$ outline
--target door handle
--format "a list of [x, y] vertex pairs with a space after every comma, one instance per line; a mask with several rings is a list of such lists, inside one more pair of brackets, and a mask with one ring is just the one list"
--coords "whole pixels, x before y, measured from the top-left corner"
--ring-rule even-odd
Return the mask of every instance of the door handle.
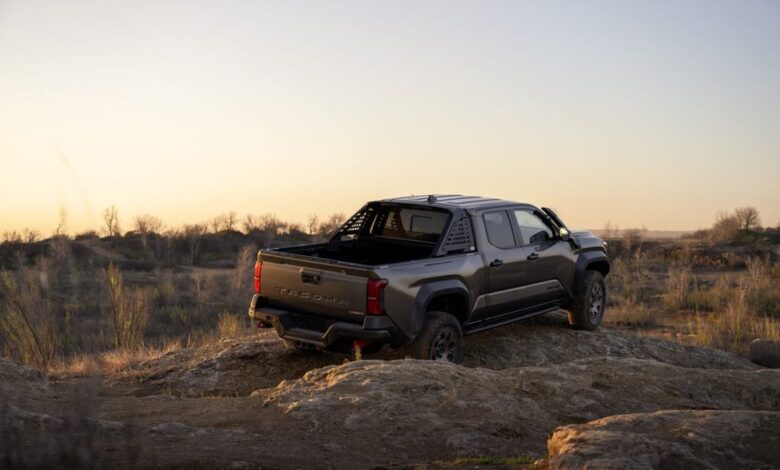
[[540, 257], [539, 256], [538, 254], [534, 252], [527, 256], [527, 260], [536, 260]]
[[491, 267], [499, 267], [503, 265], [504, 264], [503, 260], [498, 259], [494, 259], [490, 264]]

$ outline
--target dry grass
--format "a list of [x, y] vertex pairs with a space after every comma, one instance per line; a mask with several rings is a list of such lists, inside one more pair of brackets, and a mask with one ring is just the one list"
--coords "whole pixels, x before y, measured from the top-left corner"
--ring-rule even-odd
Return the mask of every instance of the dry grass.
[[143, 344], [144, 334], [150, 315], [150, 297], [146, 290], [136, 288], [128, 291], [125, 287], [122, 276], [118, 269], [112, 263], [107, 269], [108, 287], [108, 302], [114, 326], [114, 341], [115, 347], [125, 349], [135, 349]]
[[749, 343], [755, 339], [761, 339], [780, 340], [780, 322], [767, 316], [758, 316], [751, 313], [746, 299], [747, 289], [742, 289], [738, 296], [729, 303], [724, 312], [705, 314], [697, 314], [688, 326], [693, 334], [693, 343], [700, 345], [714, 347], [746, 355], [749, 351]]
[[76, 356], [66, 360], [57, 361], [50, 366], [47, 371], [50, 376], [59, 377], [81, 377], [101, 375], [108, 376], [116, 376], [144, 362], [158, 358], [168, 353], [183, 349], [180, 341], [170, 341], [159, 347], [142, 346], [131, 349], [126, 348], [113, 350], [98, 354], [85, 354]]
[[695, 278], [687, 267], [675, 267], [669, 269], [668, 277], [666, 282], [665, 291], [662, 297], [664, 307], [668, 310], [679, 310], [687, 308], [692, 285], [695, 285]]
[[619, 306], [611, 308], [608, 314], [605, 318], [605, 323], [609, 325], [634, 328], [649, 327], [658, 325], [658, 320], [660, 312], [645, 305], [641, 304], [624, 304]]
[[238, 337], [246, 333], [246, 329], [244, 325], [237, 315], [228, 312], [224, 312], [219, 315], [217, 329], [219, 338]]

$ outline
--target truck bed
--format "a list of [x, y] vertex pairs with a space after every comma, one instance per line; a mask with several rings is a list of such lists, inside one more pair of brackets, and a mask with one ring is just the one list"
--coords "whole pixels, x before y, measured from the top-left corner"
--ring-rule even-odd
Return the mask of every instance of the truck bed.
[[374, 237], [364, 240], [352, 240], [294, 247], [282, 248], [274, 251], [309, 256], [315, 258], [325, 259], [369, 266], [374, 266], [390, 264], [428, 258], [432, 255], [435, 247], [435, 243], [417, 242], [412, 242], [382, 237]]

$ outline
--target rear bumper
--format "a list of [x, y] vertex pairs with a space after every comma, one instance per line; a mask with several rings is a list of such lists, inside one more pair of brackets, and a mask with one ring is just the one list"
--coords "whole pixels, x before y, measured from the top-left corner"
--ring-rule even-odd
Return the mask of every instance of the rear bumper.
[[381, 343], [390, 342], [396, 330], [389, 318], [385, 316], [365, 316], [362, 324], [338, 320], [307, 313], [274, 308], [264, 305], [263, 298], [258, 295], [254, 295], [251, 301], [249, 309], [249, 316], [262, 323], [274, 327], [281, 338], [312, 344], [316, 346], [328, 349], [340, 349], [339, 346], [346, 346], [357, 340], [365, 340], [375, 343]]

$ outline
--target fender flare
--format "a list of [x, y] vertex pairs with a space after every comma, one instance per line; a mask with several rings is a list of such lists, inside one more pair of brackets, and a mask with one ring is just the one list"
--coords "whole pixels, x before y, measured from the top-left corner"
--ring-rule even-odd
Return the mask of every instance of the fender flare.
[[443, 295], [456, 295], [462, 297], [467, 307], [467, 315], [470, 315], [472, 307], [468, 288], [464, 282], [458, 279], [446, 279], [425, 283], [420, 289], [415, 299], [415, 309], [409, 337], [414, 338], [419, 333], [422, 328], [430, 302], [436, 298]]
[[574, 278], [574, 290], [573, 294], [576, 295], [579, 290], [583, 276], [588, 267], [594, 263], [599, 262], [606, 262], [609, 271], [610, 262], [608, 256], [602, 251], [588, 251], [580, 254], [576, 264]]

